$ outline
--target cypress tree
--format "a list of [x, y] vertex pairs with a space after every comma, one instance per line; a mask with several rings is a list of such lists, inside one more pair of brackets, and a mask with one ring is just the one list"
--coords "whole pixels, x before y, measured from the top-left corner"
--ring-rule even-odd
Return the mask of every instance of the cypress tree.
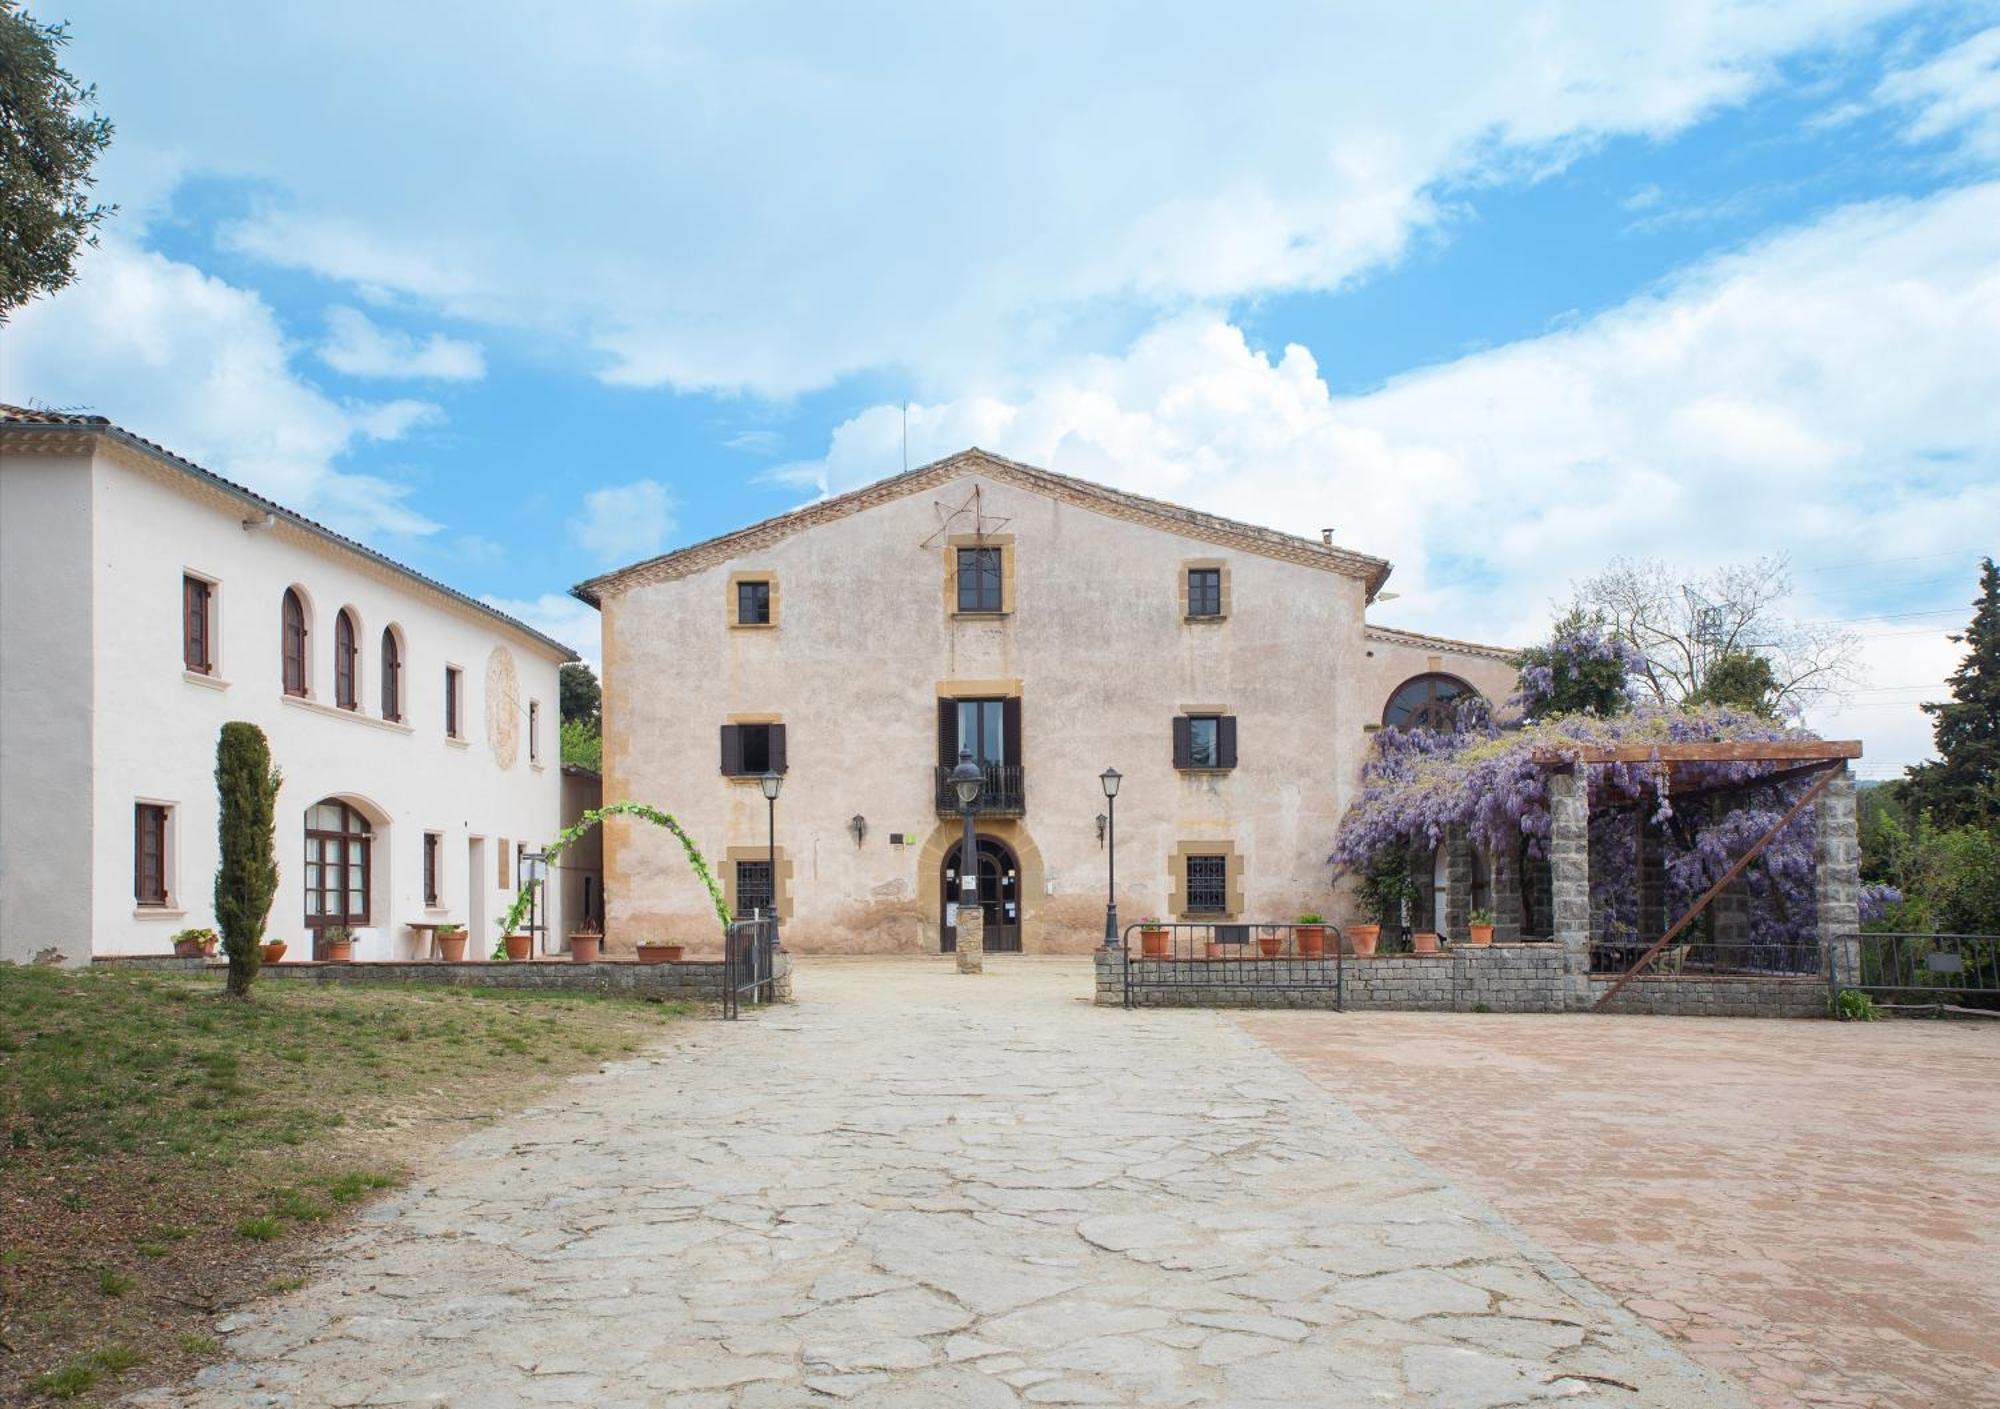
[[1967, 646], [1967, 654], [1949, 680], [1951, 700], [1923, 704], [1922, 709], [1934, 718], [1934, 741], [1941, 760], [1912, 767], [1902, 787], [1903, 800], [1915, 810], [1928, 810], [1939, 827], [2000, 824], [2000, 573], [1991, 557], [1983, 559], [1979, 591], [1970, 625], [1951, 640]]
[[219, 864], [214, 883], [214, 910], [228, 964], [228, 993], [245, 998], [261, 964], [261, 945], [279, 877], [274, 848], [275, 803], [283, 778], [271, 764], [268, 742], [257, 725], [232, 721], [221, 728], [217, 754]]

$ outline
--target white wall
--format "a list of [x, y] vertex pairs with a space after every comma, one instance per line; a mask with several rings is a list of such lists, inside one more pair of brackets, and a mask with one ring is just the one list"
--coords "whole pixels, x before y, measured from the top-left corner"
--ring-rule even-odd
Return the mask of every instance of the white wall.
[[91, 612], [91, 478], [77, 462], [7, 457], [0, 478], [0, 761], [0, 961], [26, 962], [52, 948], [73, 960], [88, 958], [90, 915], [92, 668], [89, 631]]
[[[267, 930], [302, 958], [310, 953], [303, 888], [304, 814], [315, 801], [336, 796], [357, 805], [374, 823], [371, 925], [357, 933], [357, 958], [409, 958], [419, 946], [410, 922], [499, 918], [512, 899], [512, 848], [544, 844], [559, 828], [558, 660], [546, 645], [287, 523], [246, 532], [240, 502], [133, 453], [101, 448], [94, 459], [8, 455], [5, 480], [68, 476], [93, 486], [95, 515], [90, 602], [96, 683], [73, 694], [67, 708], [96, 721], [94, 775], [67, 761], [61, 770], [91, 803], [89, 946], [99, 955], [161, 952], [176, 928], [213, 924], [212, 881], [216, 861], [214, 755], [221, 724], [244, 719], [264, 729], [284, 778], [276, 826], [280, 885]], [[138, 908], [132, 892], [133, 806], [140, 799], [173, 805], [167, 910]], [[215, 579], [215, 672], [207, 680], [183, 671], [181, 613], [183, 572]], [[310, 606], [310, 698], [288, 699], [281, 688], [281, 599], [295, 585]], [[502, 767], [507, 720], [489, 721], [488, 670], [497, 648], [511, 658], [519, 680], [518, 756]], [[358, 711], [333, 705], [334, 620], [343, 605], [358, 616]], [[403, 631], [403, 724], [380, 718], [380, 634], [392, 622]], [[426, 830], [443, 835], [441, 905], [427, 910], [422, 893], [422, 845]], [[463, 668], [462, 744], [445, 738], [443, 693], [446, 662]], [[10, 738], [3, 759], [9, 814], [30, 773]], [[525, 718], [529, 699], [541, 702], [541, 765], [529, 762]], [[24, 918], [39, 931], [76, 925], [75, 908]], [[8, 851], [0, 857], [12, 893], [15, 871], [48, 863]], [[487, 866], [469, 876], [469, 841], [484, 837]], [[503, 836], [509, 848], [508, 884], [502, 887], [495, 862]], [[486, 952], [497, 931], [474, 935], [473, 952]], [[86, 950], [79, 935], [61, 946], [74, 959]], [[0, 566], [10, 585], [18, 574], [10, 560]]]

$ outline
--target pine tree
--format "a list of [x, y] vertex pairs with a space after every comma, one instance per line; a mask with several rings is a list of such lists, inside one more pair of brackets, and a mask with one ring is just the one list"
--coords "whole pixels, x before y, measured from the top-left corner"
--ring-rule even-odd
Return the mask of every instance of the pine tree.
[[246, 998], [260, 966], [262, 940], [279, 879], [274, 844], [276, 799], [283, 779], [272, 765], [267, 740], [257, 725], [232, 721], [223, 725], [218, 742], [217, 763], [219, 864], [214, 883], [214, 910], [228, 964], [228, 992]]
[[1951, 701], [1921, 706], [1934, 720], [1934, 741], [1941, 760], [1912, 767], [1902, 787], [1903, 797], [1913, 810], [1928, 810], [1939, 827], [2000, 825], [2000, 573], [1991, 557], [1983, 559], [1979, 592], [1970, 626], [1950, 639], [1967, 647], [1966, 656], [1949, 679]]

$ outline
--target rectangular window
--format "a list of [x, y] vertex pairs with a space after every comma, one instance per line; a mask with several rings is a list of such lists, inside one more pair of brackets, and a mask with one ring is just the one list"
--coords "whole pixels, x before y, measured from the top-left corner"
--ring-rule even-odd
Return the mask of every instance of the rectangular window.
[[1224, 771], [1237, 767], [1237, 720], [1232, 715], [1186, 715], [1173, 720], [1173, 764], [1176, 769], [1195, 771]]
[[767, 581], [745, 581], [737, 583], [737, 623], [743, 625], [768, 625], [771, 619], [771, 584]]
[[1186, 914], [1226, 914], [1228, 894], [1227, 857], [1219, 855], [1189, 855], [1186, 859]]
[[736, 915], [740, 918], [756, 914], [768, 914], [775, 903], [772, 869], [769, 861], [739, 861], [735, 862]]
[[135, 898], [138, 905], [148, 907], [165, 907], [169, 902], [167, 883], [167, 857], [168, 807], [157, 804], [140, 803], [135, 805]]
[[433, 832], [426, 832], [423, 837], [423, 881], [425, 906], [436, 909], [440, 904], [441, 889], [440, 866], [441, 835]]
[[445, 674], [445, 730], [448, 738], [457, 739], [461, 737], [461, 683], [462, 673], [458, 667], [447, 667]]
[[1219, 720], [1212, 716], [1196, 716], [1190, 718], [1190, 754], [1189, 767], [1197, 769], [1213, 769], [1219, 767], [1218, 739]]
[[973, 762], [1002, 765], [1013, 761], [1008, 754], [1005, 721], [1006, 701], [1001, 699], [966, 699], [956, 701], [957, 717], [957, 741], [960, 747], [971, 749]]
[[957, 549], [957, 611], [973, 613], [999, 613], [1003, 608], [1002, 574], [1002, 550], [996, 547], [965, 547]]
[[1200, 568], [1188, 570], [1188, 600], [1187, 615], [1194, 617], [1212, 617], [1221, 615], [1222, 608], [1221, 587], [1221, 570], [1216, 568]]
[[540, 762], [540, 706], [538, 701], [530, 701], [528, 713], [528, 751], [530, 763]]
[[728, 776], [740, 777], [760, 775], [768, 771], [782, 773], [787, 772], [786, 727], [781, 723], [741, 723], [724, 725], [721, 731], [721, 771]]
[[184, 667], [191, 672], [209, 674], [213, 671], [212, 637], [213, 584], [192, 575], [183, 575]]

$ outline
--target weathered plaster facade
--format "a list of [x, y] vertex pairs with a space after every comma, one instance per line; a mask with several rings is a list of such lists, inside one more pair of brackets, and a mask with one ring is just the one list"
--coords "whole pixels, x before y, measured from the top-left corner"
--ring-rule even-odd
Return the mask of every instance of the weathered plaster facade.
[[[962, 826], [936, 807], [941, 699], [1015, 699], [1025, 802], [1018, 816], [980, 818], [979, 835], [1005, 844], [1025, 952], [1085, 950], [1102, 939], [1107, 854], [1099, 773], [1114, 766], [1125, 775], [1116, 810], [1120, 918], [1124, 923], [1186, 903], [1181, 857], [1200, 852], [1227, 856], [1230, 915], [1281, 919], [1336, 907], [1326, 860], [1388, 694], [1408, 675], [1439, 667], [1500, 701], [1513, 689], [1513, 671], [1495, 650], [1364, 628], [1363, 607], [1389, 571], [1381, 559], [1085, 484], [975, 451], [583, 585], [577, 593], [603, 610], [604, 799], [644, 801], [674, 812], [733, 886], [733, 860], [763, 855], [767, 806], [754, 778], [723, 776], [718, 731], [733, 721], [782, 723], [788, 768], [775, 817], [785, 944], [804, 951], [938, 952], [943, 932], [946, 868]], [[702, 948], [719, 942], [706, 897], [669, 837], [615, 820], [605, 835], [607, 934], [614, 953], [668, 935]], [[1174, 767], [1173, 720], [1187, 714], [1233, 718], [1236, 765], [1223, 771]], [[959, 612], [954, 577], [958, 549], [969, 544], [1002, 550], [1005, 592], [998, 612]], [[733, 583], [769, 580], [775, 626], [739, 629]], [[1188, 567], [1221, 570], [1224, 611], [1207, 619], [1188, 615]]]

